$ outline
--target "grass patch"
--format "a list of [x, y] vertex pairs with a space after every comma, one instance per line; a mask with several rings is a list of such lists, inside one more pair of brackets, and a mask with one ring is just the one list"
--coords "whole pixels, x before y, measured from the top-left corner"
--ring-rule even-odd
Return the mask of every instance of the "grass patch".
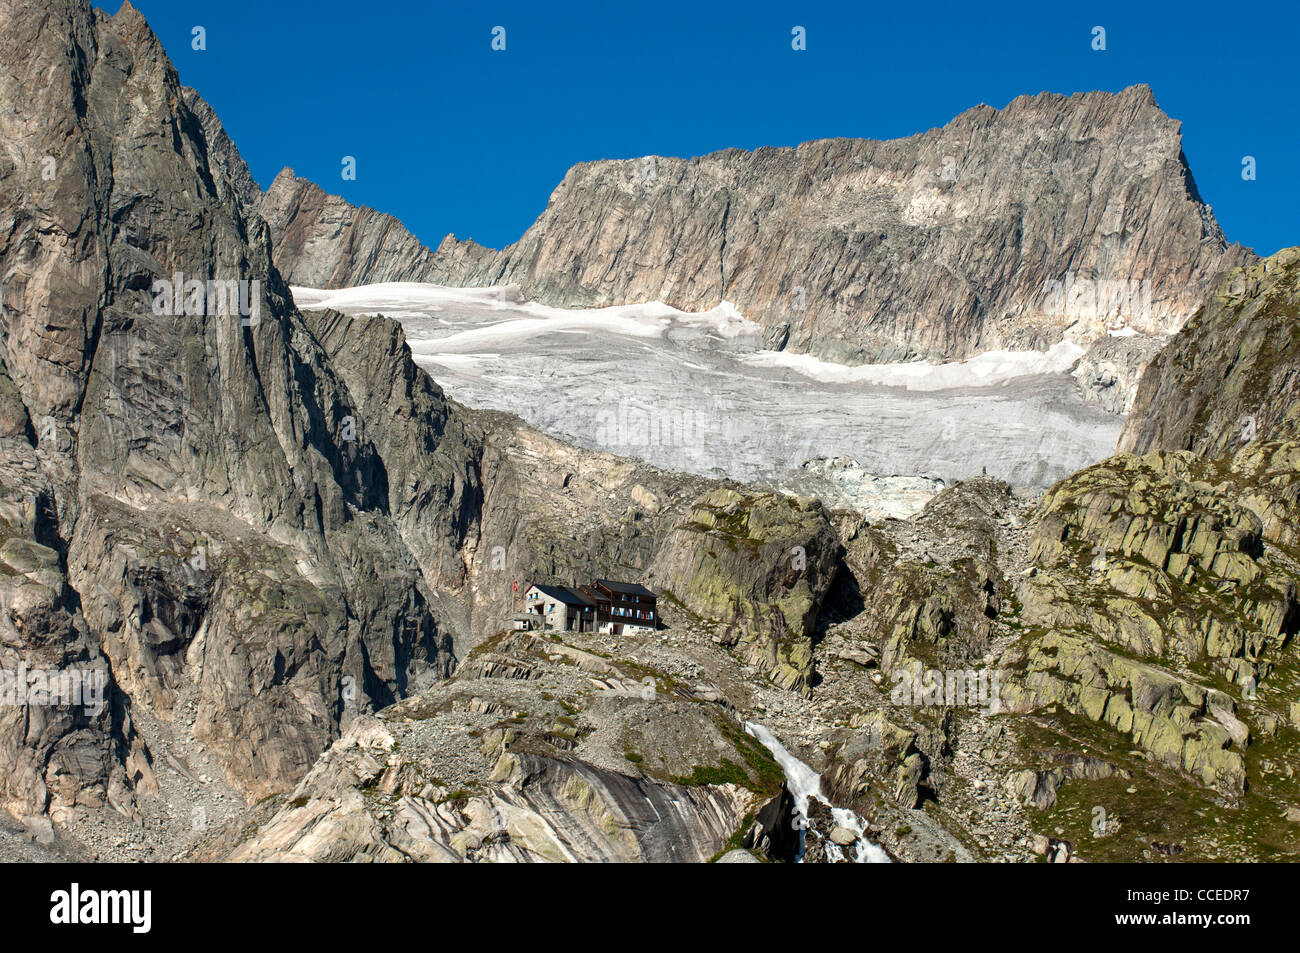
[[723, 758], [718, 766], [695, 765], [690, 774], [671, 777], [672, 782], [680, 785], [696, 787], [698, 786], [732, 784], [747, 788], [752, 786], [747, 772], [732, 760]]

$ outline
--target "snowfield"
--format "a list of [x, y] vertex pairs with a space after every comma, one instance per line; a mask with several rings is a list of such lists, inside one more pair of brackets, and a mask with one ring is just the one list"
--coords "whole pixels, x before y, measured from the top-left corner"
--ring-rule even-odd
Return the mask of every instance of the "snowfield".
[[[871, 475], [954, 480], [987, 472], [1017, 485], [1042, 487], [1111, 454], [1123, 421], [1084, 404], [1068, 372], [1083, 350], [1063, 341], [1046, 352], [991, 352], [957, 363], [844, 366], [804, 355], [764, 350], [760, 328], [727, 303], [695, 315], [656, 303], [594, 309], [563, 309], [521, 301], [511, 288], [456, 289], [417, 283], [388, 283], [339, 290], [291, 289], [300, 309], [331, 308], [354, 315], [384, 314], [401, 322], [416, 361], [455, 399], [469, 406], [512, 411], [541, 429], [581, 445], [637, 457], [664, 467], [809, 491], [807, 459], [843, 457]], [[868, 493], [889, 495], [889, 482], [855, 479]], [[905, 507], [919, 507], [928, 495], [910, 491]]]

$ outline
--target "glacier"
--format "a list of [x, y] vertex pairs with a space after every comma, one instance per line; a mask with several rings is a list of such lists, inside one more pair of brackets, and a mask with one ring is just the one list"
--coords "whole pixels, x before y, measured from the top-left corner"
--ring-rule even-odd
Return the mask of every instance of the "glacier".
[[726, 302], [707, 312], [687, 313], [661, 303], [570, 310], [523, 301], [515, 287], [455, 288], [400, 281], [335, 290], [292, 288], [296, 303], [303, 309], [331, 308], [352, 315], [383, 314], [402, 323], [416, 362], [454, 399], [468, 406], [514, 412], [543, 431], [582, 446], [640, 458], [664, 468], [767, 484], [799, 492], [817, 492], [826, 483], [809, 476], [808, 461], [832, 461], [839, 492], [845, 488], [844, 469], [883, 478], [848, 481], [868, 488], [867, 499], [846, 500], [874, 517], [910, 515], [945, 484], [986, 473], [1019, 487], [1039, 489], [1112, 454], [1123, 420], [1085, 403], [1068, 373], [1079, 354], [1077, 346], [1063, 342], [1046, 352], [990, 352], [960, 363], [845, 366], [764, 348], [761, 330]]

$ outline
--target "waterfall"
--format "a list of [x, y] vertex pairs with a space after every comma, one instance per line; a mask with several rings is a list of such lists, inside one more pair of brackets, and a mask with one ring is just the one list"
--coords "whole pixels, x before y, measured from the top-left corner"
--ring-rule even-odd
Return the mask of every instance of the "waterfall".
[[[854, 858], [856, 863], [889, 863], [890, 859], [884, 850], [864, 837], [865, 821], [853, 811], [832, 806], [821, 793], [819, 775], [788, 751], [766, 727], [750, 722], [744, 722], [744, 730], [768, 749], [785, 773], [787, 788], [795, 802], [796, 811], [803, 822], [800, 826], [800, 849], [798, 861], [802, 863], [803, 847], [807, 831], [807, 815], [809, 799], [814, 798], [829, 806], [835, 825], [854, 831], [858, 836]], [[827, 857], [833, 862], [844, 858], [842, 849], [828, 841], [825, 845]]]

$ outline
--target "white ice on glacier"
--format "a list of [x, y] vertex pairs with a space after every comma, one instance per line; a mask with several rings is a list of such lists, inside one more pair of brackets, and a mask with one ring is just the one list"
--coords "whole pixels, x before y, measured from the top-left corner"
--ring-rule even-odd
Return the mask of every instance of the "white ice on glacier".
[[897, 364], [871, 364], [850, 366], [826, 362], [810, 355], [766, 350], [743, 356], [746, 362], [759, 367], [787, 368], [820, 382], [902, 387], [908, 390], [928, 391], [969, 387], [984, 387], [1003, 384], [1015, 379], [1030, 376], [1064, 374], [1085, 353], [1083, 348], [1071, 342], [1061, 341], [1045, 352], [1031, 351], [990, 351], [975, 356], [966, 361], [936, 364], [921, 361]]
[[468, 328], [438, 338], [436, 351], [426, 353], [464, 353], [502, 345], [517, 344], [543, 334], [571, 331], [592, 333], [604, 331], [634, 337], [660, 338], [673, 325], [696, 326], [728, 338], [760, 334], [759, 326], [743, 318], [731, 303], [725, 301], [712, 310], [696, 313], [680, 311], [660, 302], [590, 309], [567, 309], [514, 300], [516, 296], [510, 288], [454, 288], [410, 282], [396, 282], [333, 290], [297, 288], [291, 289], [299, 308], [329, 309], [358, 314], [384, 314], [400, 321], [439, 313], [447, 310], [484, 308], [505, 314], [500, 322]]
[[[890, 859], [883, 849], [864, 838], [865, 821], [852, 810], [833, 807], [821, 794], [820, 776], [803, 762], [790, 753], [766, 727], [752, 722], [744, 722], [745, 730], [767, 748], [785, 773], [787, 787], [795, 803], [796, 812], [800, 819], [806, 821], [810, 797], [819, 800], [829, 806], [835, 824], [853, 831], [858, 835], [854, 860], [859, 863], [889, 863]], [[825, 848], [828, 860], [835, 861], [843, 859], [843, 853], [837, 845], [827, 842]], [[801, 824], [801, 860], [806, 826]]]
[[[351, 314], [384, 314], [402, 322], [415, 359], [455, 399], [469, 406], [514, 411], [534, 426], [583, 446], [641, 458], [660, 467], [796, 488], [808, 482], [804, 461], [842, 457], [864, 472], [888, 477], [960, 479], [986, 472], [1018, 485], [1043, 487], [1111, 453], [1122, 421], [1084, 403], [1067, 371], [1077, 356], [1077, 347], [1063, 343], [1047, 352], [997, 352], [950, 365], [905, 364], [850, 367], [763, 348], [761, 329], [728, 304], [695, 315], [658, 303], [591, 309], [563, 309], [521, 301], [511, 288], [456, 289], [417, 283], [389, 283], [338, 290], [292, 289], [299, 308], [332, 308]], [[901, 493], [888, 482], [838, 479], [843, 491], [891, 497], [887, 514], [925, 503], [910, 483]], [[853, 504], [871, 514], [872, 499]]]

